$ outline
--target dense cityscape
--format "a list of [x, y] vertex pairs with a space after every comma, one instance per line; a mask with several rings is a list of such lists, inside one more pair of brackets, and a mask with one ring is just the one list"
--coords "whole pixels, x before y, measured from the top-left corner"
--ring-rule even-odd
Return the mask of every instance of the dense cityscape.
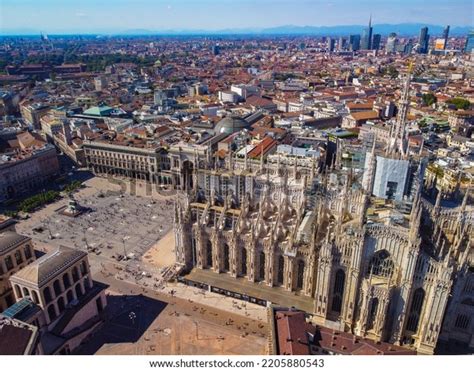
[[452, 34], [448, 24], [438, 33], [423, 25], [417, 34], [379, 33], [370, 15], [366, 26], [356, 34], [321, 36], [300, 34], [258, 35], [3, 35], [0, 43], [0, 355], [96, 354], [111, 355], [406, 355], [471, 354], [474, 348], [474, 108], [474, 32]]

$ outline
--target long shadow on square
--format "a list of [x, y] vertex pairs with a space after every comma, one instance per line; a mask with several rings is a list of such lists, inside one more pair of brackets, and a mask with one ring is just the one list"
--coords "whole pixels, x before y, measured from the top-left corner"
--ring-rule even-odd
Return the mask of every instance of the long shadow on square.
[[82, 355], [87, 355], [94, 354], [105, 344], [132, 343], [137, 342], [153, 322], [166, 307], [167, 303], [140, 295], [109, 295], [107, 298], [106, 318], [105, 322], [100, 329], [87, 339], [83, 343], [74, 353]]

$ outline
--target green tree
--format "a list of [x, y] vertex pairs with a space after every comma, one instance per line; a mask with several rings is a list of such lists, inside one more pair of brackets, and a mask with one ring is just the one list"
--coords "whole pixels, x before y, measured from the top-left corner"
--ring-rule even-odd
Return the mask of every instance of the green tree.
[[392, 65], [389, 65], [386, 71], [386, 74], [390, 76], [392, 78], [397, 78], [399, 74], [398, 70]]
[[64, 189], [65, 192], [67, 193], [71, 193], [78, 189], [82, 186], [82, 183], [80, 181], [76, 180], [74, 180], [74, 181], [68, 184]]
[[459, 97], [455, 97], [457, 98], [452, 98], [448, 100], [447, 101], [448, 104], [451, 104], [455, 106], [457, 110], [466, 110], [470, 108], [471, 104], [469, 100]]
[[35, 195], [24, 200], [19, 204], [19, 210], [25, 212], [29, 212], [51, 202], [55, 201], [59, 196], [59, 192], [50, 190], [50, 191], [45, 192]]
[[8, 217], [17, 218], [18, 214], [18, 212], [14, 210], [6, 210], [5, 212], [4, 210], [4, 215]]
[[434, 94], [430, 93], [427, 93], [422, 95], [422, 99], [424, 104], [430, 106], [435, 103], [437, 102], [437, 98]]

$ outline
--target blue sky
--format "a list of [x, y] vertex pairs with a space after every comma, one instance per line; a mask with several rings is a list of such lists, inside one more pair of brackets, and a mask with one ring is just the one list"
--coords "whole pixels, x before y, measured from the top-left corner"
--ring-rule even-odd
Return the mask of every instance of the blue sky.
[[370, 12], [375, 23], [423, 23], [444, 25], [469, 26], [474, 23], [473, 0], [166, 0], [4, 0], [0, 0], [0, 31], [15, 29], [38, 29], [49, 33], [57, 31], [117, 31], [131, 29], [141, 29], [162, 30], [203, 29], [212, 30], [230, 28], [261, 28], [285, 25], [302, 25], [321, 26], [361, 24], [367, 23]]

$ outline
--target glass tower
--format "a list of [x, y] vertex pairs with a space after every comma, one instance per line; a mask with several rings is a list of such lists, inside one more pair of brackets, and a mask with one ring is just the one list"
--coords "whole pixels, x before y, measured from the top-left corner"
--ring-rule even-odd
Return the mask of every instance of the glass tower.
[[370, 18], [368, 27], [363, 29], [361, 40], [361, 49], [366, 50], [371, 50], [372, 48], [372, 36], [373, 28], [371, 25], [371, 16]]
[[467, 37], [465, 46], [464, 51], [467, 53], [471, 53], [474, 48], [474, 30], [471, 30], [468, 35]]
[[419, 44], [419, 53], [422, 54], [426, 54], [428, 51], [429, 44], [429, 40], [428, 27], [424, 27], [420, 29]]
[[447, 49], [447, 45], [449, 36], [450, 27], [448, 24], [445, 29], [444, 27], [443, 33], [444, 45], [444, 49]]

